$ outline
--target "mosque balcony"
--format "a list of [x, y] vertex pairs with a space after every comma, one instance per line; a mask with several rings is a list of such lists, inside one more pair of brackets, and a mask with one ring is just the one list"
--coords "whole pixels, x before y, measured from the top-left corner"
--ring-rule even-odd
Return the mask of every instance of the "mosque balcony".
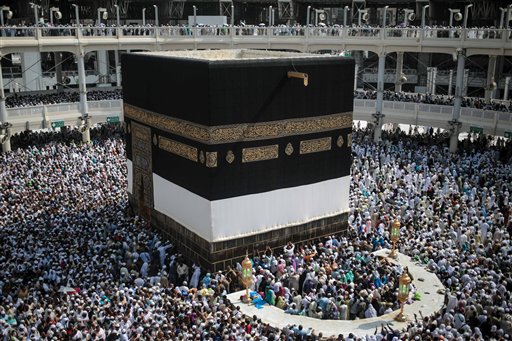
[[[487, 74], [484, 72], [468, 72], [468, 87], [479, 88], [485, 88], [487, 83]], [[363, 83], [377, 83], [378, 72], [377, 68], [366, 68], [361, 71]], [[438, 70], [435, 83], [441, 86], [448, 86], [450, 83], [450, 74], [449, 70]], [[403, 84], [411, 84], [418, 85], [419, 79], [417, 71], [413, 69], [404, 69], [403, 72], [407, 79]], [[395, 83], [396, 79], [396, 69], [385, 69], [384, 82], [387, 83]], [[502, 74], [497, 82], [497, 89], [505, 89], [505, 77], [512, 75], [508, 74]], [[455, 72], [452, 79], [452, 84], [455, 84]]]
[[0, 52], [4, 55], [9, 53], [31, 51], [50, 52], [54, 51], [85, 52], [100, 50], [124, 50], [128, 49], [149, 50], [203, 49], [232, 48], [282, 49], [304, 51], [334, 50], [357, 51], [370, 51], [378, 54], [396, 52], [446, 53], [456, 55], [456, 49], [466, 49], [466, 55], [512, 55], [512, 30], [488, 29], [384, 28], [302, 27], [260, 27], [256, 26], [234, 27], [202, 27], [192, 28], [172, 26], [145, 29], [134, 27], [129, 28], [101, 27], [84, 27], [77, 29], [73, 27], [55, 28], [37, 27], [19, 28], [9, 27], [1, 29]]

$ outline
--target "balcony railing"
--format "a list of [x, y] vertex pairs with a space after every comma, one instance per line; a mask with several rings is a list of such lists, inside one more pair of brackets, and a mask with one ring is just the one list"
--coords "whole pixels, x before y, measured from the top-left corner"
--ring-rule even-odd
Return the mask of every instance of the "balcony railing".
[[283, 37], [311, 38], [355, 40], [363, 39], [366, 41], [388, 39], [406, 39], [417, 42], [428, 41], [435, 39], [455, 41], [501, 41], [505, 43], [512, 40], [512, 29], [503, 29], [481, 28], [476, 29], [450, 28], [402, 28], [342, 27], [310, 27], [294, 26], [272, 27], [247, 26], [241, 27], [198, 27], [176, 26], [144, 27], [140, 26], [110, 27], [99, 27], [89, 26], [77, 28], [69, 25], [69, 27], [6, 27], [0, 28], [0, 39], [30, 39], [89, 38], [121, 38], [125, 37], [158, 38], [204, 38], [213, 37], [217, 38], [228, 37], [260, 38]]
[[[408, 102], [384, 101], [383, 106], [384, 122], [391, 122], [438, 127], [447, 129], [449, 126], [448, 122], [452, 119], [452, 106]], [[13, 124], [13, 132], [28, 129], [38, 129], [50, 127], [50, 123], [54, 121], [65, 121], [67, 125], [75, 125], [79, 114], [79, 103], [61, 103], [57, 104], [8, 109], [8, 121]], [[512, 113], [464, 107], [461, 111], [460, 120], [463, 125], [462, 129], [469, 130], [469, 126], [478, 126], [483, 128], [485, 133], [492, 134], [501, 134], [512, 131]], [[94, 123], [105, 122], [108, 116], [118, 116], [123, 119], [122, 110], [123, 100], [104, 100], [102, 101], [88, 101], [89, 114]], [[354, 99], [354, 120], [360, 120], [373, 121], [372, 115], [375, 111], [375, 100], [367, 99]]]

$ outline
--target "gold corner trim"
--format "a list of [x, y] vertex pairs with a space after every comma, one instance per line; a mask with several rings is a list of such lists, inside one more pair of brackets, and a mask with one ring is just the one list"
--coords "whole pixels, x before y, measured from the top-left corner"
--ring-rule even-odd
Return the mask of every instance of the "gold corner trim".
[[124, 103], [124, 115], [129, 118], [136, 120], [142, 123], [165, 131], [174, 134], [209, 145], [243, 141], [253, 141], [316, 133], [345, 128], [352, 127], [352, 112], [340, 113], [324, 116], [319, 116], [249, 124], [245, 123], [210, 127], [172, 117], [158, 114]]
[[151, 128], [147, 126], [142, 125], [136, 122], [132, 122], [132, 150], [140, 150], [143, 154], [151, 153]]
[[276, 145], [271, 145], [258, 147], [246, 148], [242, 148], [242, 163], [246, 163], [251, 162], [268, 160], [275, 159], [279, 157], [279, 147], [276, 143]]
[[352, 147], [352, 133], [351, 133], [347, 135], [347, 147]]
[[153, 207], [154, 201], [153, 195], [152, 166], [152, 161], [151, 128], [136, 122], [132, 122], [132, 129], [133, 133], [131, 143], [132, 144], [133, 174], [132, 180], [133, 184], [133, 194], [136, 198], [140, 199], [143, 204], [149, 208]]
[[193, 123], [162, 115], [154, 113], [126, 104], [124, 104], [124, 114], [128, 117], [136, 120], [153, 127], [185, 137], [201, 142], [208, 141], [209, 137], [209, 132], [207, 128]]
[[146, 127], [138, 125], [133, 125], [133, 138], [139, 139], [144, 141], [148, 141], [151, 140], [151, 132], [149, 128], [150, 127]]
[[325, 137], [323, 138], [314, 139], [308, 140], [304, 140], [300, 142], [300, 154], [306, 154], [319, 152], [331, 150], [332, 138], [330, 137]]
[[158, 143], [159, 148], [166, 151], [185, 158], [195, 162], [199, 161], [198, 160], [198, 152], [197, 148], [195, 148], [180, 142], [160, 136]]

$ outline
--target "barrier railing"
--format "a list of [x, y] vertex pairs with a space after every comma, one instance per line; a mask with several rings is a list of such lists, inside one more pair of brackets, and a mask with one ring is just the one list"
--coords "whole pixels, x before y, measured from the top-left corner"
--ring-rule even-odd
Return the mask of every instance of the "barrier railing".
[[75, 37], [76, 38], [111, 38], [134, 37], [159, 38], [170, 38], [179, 37], [183, 38], [216, 37], [284, 37], [305, 37], [331, 39], [345, 39], [349, 40], [356, 39], [374, 40], [389, 39], [408, 39], [417, 43], [426, 40], [439, 39], [457, 41], [477, 40], [482, 41], [498, 41], [509, 42], [512, 38], [512, 30], [508, 29], [479, 28], [475, 29], [451, 28], [401, 28], [355, 27], [341, 27], [337, 26], [329, 27], [322, 26], [318, 27], [289, 26], [271, 27], [248, 26], [198, 27], [175, 26], [145, 27], [141, 26], [105, 27], [86, 26], [77, 28], [72, 26], [65, 27], [0, 27], [0, 39], [35, 39], [39, 40]]
[[[46, 115], [57, 119], [60, 114], [79, 113], [79, 105], [78, 101], [73, 103], [63, 103], [47, 105], [42, 105], [26, 107], [10, 108], [7, 109], [8, 117], [9, 121], [30, 118], [44, 119], [45, 114]], [[122, 100], [103, 100], [101, 101], [88, 101], [88, 106], [90, 114], [93, 116], [97, 113], [102, 113], [105, 111], [112, 110], [112, 112], [122, 112]]]
[[[453, 106], [409, 102], [389, 101], [383, 101], [383, 112], [385, 116], [385, 121], [410, 124], [415, 121], [421, 121], [423, 125], [429, 125], [443, 127], [448, 127], [448, 123], [452, 118]], [[15, 131], [23, 130], [26, 123], [34, 122], [39, 124], [43, 121], [54, 121], [63, 120], [67, 122], [73, 122], [79, 115], [79, 103], [62, 103], [58, 104], [8, 109], [8, 121], [15, 124]], [[460, 121], [467, 126], [478, 124], [488, 131], [498, 127], [503, 131], [512, 131], [512, 113], [463, 107], [461, 111]], [[105, 121], [107, 116], [112, 115], [122, 117], [123, 100], [104, 100], [102, 101], [88, 101], [89, 115], [97, 122]], [[375, 100], [365, 99], [354, 99], [354, 120], [371, 120], [375, 109]]]

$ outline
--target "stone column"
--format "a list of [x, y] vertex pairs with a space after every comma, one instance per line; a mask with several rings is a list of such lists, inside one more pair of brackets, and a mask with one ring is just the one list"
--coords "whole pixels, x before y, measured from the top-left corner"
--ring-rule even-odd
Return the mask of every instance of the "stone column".
[[86, 143], [90, 141], [90, 133], [89, 131], [90, 127], [88, 113], [87, 90], [86, 85], [86, 81], [84, 61], [84, 54], [81, 50], [77, 57], [78, 70], [79, 80], [80, 102], [80, 113], [81, 115], [79, 119], [80, 123], [79, 128], [82, 134], [82, 141]]
[[509, 93], [509, 89], [510, 81], [511, 77], [509, 76], [505, 78], [504, 90], [503, 99], [504, 101], [508, 100]]
[[469, 80], [469, 69], [464, 69], [463, 83], [462, 90], [462, 97], [466, 97], [467, 96]]
[[363, 51], [353, 51], [353, 56], [355, 60], [356, 69], [354, 70], [356, 71], [355, 76], [355, 87], [357, 90], [358, 85], [362, 83], [358, 78], [359, 73], [364, 69], [364, 55]]
[[87, 116], [88, 112], [87, 94], [86, 81], [85, 69], [84, 62], [84, 53], [80, 52], [77, 56], [78, 73], [79, 79], [79, 83], [80, 105], [80, 112], [82, 117]]
[[456, 76], [455, 97], [454, 104], [453, 108], [452, 121], [450, 121], [451, 128], [450, 145], [450, 152], [454, 153], [457, 152], [458, 144], [458, 139], [460, 123], [459, 121], [463, 94], [464, 71], [465, 65], [465, 51], [462, 49], [457, 49], [457, 72]]
[[423, 86], [427, 84], [427, 67], [432, 64], [432, 54], [430, 53], [420, 53], [418, 57], [417, 68], [416, 66], [418, 78], [418, 85], [419, 85]]
[[0, 59], [0, 141], [2, 152], [7, 152], [11, 151], [10, 136], [11, 138], [11, 128], [10, 130], [11, 125], [8, 121], [7, 112], [5, 104], [5, 98], [3, 78], [2, 70], [1, 65], [1, 57]]
[[5, 96], [4, 89], [3, 76], [1, 64], [1, 57], [0, 60], [0, 124], [7, 123], [8, 121], [7, 112], [5, 104]]
[[427, 70], [427, 90], [426, 92], [431, 94], [434, 95], [436, 94], [436, 83], [437, 71], [437, 67], [428, 67]]
[[434, 95], [436, 94], [436, 90], [437, 74], [437, 67], [431, 67], [431, 79], [430, 77], [431, 83], [431, 94]]
[[57, 86], [57, 90], [62, 91], [63, 89], [63, 80], [64, 82], [62, 75], [62, 56], [61, 52], [54, 52], [55, 64], [55, 71]]
[[449, 74], [448, 89], [448, 96], [450, 96], [452, 95], [453, 81], [453, 70], [449, 70]]
[[497, 87], [497, 82], [495, 82], [495, 76], [496, 66], [497, 56], [489, 56], [489, 59], [487, 75], [487, 79], [485, 91], [485, 99], [486, 103], [490, 103], [492, 101], [490, 100], [494, 98], [495, 91]]
[[403, 64], [404, 52], [397, 52], [396, 71], [395, 88], [395, 92], [400, 92], [402, 91], [402, 87], [403, 81], [402, 83]]
[[110, 83], [108, 82], [109, 72], [108, 64], [107, 51], [105, 50], [100, 50], [102, 51], [97, 51], [97, 70], [96, 70], [98, 74], [98, 86], [102, 87], [103, 86], [110, 86]]
[[118, 50], [114, 50], [115, 61], [116, 77], [116, 86], [121, 86], [121, 68], [119, 55], [120, 51]]
[[357, 85], [359, 69], [359, 66], [356, 62], [355, 66], [354, 81], [354, 91], [357, 90]]
[[374, 115], [375, 121], [374, 138], [374, 142], [378, 143], [381, 139], [382, 129], [382, 120], [384, 116], [382, 113], [383, 103], [384, 81], [385, 65], [386, 53], [379, 53], [378, 69], [377, 88], [376, 112]]
[[23, 52], [22, 55], [22, 62], [23, 82], [24, 86], [23, 91], [36, 91], [43, 90], [41, 87], [42, 74], [41, 61], [41, 54], [38, 52]]

